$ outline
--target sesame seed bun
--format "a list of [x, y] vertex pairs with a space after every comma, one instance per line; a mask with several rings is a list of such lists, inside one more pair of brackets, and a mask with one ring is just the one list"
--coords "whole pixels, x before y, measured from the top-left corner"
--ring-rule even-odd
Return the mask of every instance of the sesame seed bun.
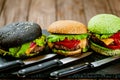
[[80, 34], [87, 33], [87, 27], [83, 24], [79, 22], [71, 20], [61, 20], [57, 21], [53, 23], [48, 27], [47, 31], [51, 33], [55, 33], [64, 34]]

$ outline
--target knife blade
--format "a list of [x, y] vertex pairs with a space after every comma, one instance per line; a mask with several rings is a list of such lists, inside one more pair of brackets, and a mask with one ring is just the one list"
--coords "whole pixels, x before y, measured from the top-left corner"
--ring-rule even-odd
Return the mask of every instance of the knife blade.
[[17, 60], [6, 62], [2, 64], [0, 64], [0, 72], [3, 71], [5, 71], [16, 68], [21, 67], [35, 63], [43, 61], [47, 59], [49, 59], [54, 57], [58, 54], [51, 53], [50, 54], [46, 54], [38, 56], [31, 58], [23, 60]]
[[91, 54], [93, 52], [85, 52], [87, 53], [83, 53], [82, 55], [71, 57], [64, 58], [62, 59], [57, 59], [59, 58], [51, 60], [50, 61], [39, 64], [29, 67], [22, 69], [17, 72], [17, 75], [20, 77], [25, 77], [27, 75], [39, 72], [49, 69], [55, 67], [61, 66], [65, 64], [70, 63], [70, 62], [78, 60], [87, 56]]
[[117, 56], [113, 57], [109, 57], [98, 61], [92, 62], [86, 62], [85, 64], [81, 64], [73, 66], [63, 69], [57, 70], [53, 72], [50, 73], [50, 78], [55, 79], [59, 79], [61, 77], [68, 76], [68, 75], [76, 73], [81, 71], [87, 69], [98, 67], [110, 62], [114, 61], [120, 58], [120, 56]]

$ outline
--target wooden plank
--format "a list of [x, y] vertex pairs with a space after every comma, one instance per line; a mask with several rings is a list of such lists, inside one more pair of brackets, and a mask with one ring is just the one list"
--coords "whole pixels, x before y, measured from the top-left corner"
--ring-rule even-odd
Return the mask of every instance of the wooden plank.
[[31, 0], [7, 0], [5, 3], [5, 4], [0, 17], [0, 26], [1, 26], [17, 21], [26, 21], [27, 16], [28, 12], [29, 2]]
[[55, 1], [53, 0], [32, 0], [29, 13], [29, 17], [28, 20], [34, 22], [38, 23], [41, 27], [43, 29], [47, 29], [47, 28], [51, 23], [55, 21], [56, 18], [55, 13]]
[[1, 11], [2, 11], [5, 0], [0, 0], [0, 13], [1, 15]]
[[112, 13], [111, 9], [110, 8], [109, 4], [107, 0], [84, 0], [84, 8], [86, 16], [87, 23], [93, 16], [95, 16], [97, 14], [108, 13]]
[[84, 10], [83, 0], [57, 0], [57, 20], [62, 20], [67, 19], [79, 21], [85, 24], [86, 24], [85, 16], [84, 13], [85, 15]]
[[113, 14], [119, 16], [120, 18], [120, 0], [108, 0], [109, 3]]

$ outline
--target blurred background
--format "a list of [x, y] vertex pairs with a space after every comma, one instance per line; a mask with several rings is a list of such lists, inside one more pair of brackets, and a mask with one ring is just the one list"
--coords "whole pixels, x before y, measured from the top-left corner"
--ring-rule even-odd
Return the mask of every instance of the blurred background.
[[47, 29], [48, 26], [53, 22], [57, 20], [66, 19], [76, 20], [81, 22], [87, 25], [89, 19], [97, 14], [106, 13], [113, 14], [119, 16], [120, 16], [120, 4], [119, 6], [120, 0], [0, 0], [0, 26], [3, 26], [10, 23], [18, 21], [30, 21], [38, 23], [43, 29]]

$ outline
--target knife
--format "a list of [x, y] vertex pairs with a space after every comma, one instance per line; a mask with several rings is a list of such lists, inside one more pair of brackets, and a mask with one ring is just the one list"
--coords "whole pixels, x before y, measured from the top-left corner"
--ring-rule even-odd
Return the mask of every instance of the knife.
[[2, 71], [6, 71], [12, 69], [18, 68], [21, 67], [35, 63], [37, 63], [45, 60], [48, 59], [55, 57], [57, 54], [52, 53], [50, 54], [46, 54], [35, 57], [27, 59], [22, 61], [23, 60], [16, 60], [8, 62], [6, 62], [2, 64], [0, 64], [0, 73]]
[[54, 59], [47, 62], [46, 62], [39, 64], [29, 67], [22, 69], [17, 72], [17, 75], [20, 77], [25, 77], [26, 75], [35, 73], [43, 71], [51, 68], [61, 66], [65, 64], [70, 63], [70, 62], [78, 60], [87, 56], [91, 54], [93, 52], [85, 52], [87, 53], [83, 53], [82, 55], [71, 57], [69, 57], [61, 59]]
[[81, 71], [87, 69], [98, 67], [105, 64], [116, 60], [120, 58], [120, 56], [116, 56], [114, 57], [109, 57], [98, 61], [92, 62], [86, 62], [85, 64], [81, 64], [73, 66], [63, 69], [58, 70], [50, 73], [50, 78], [55, 79], [59, 79], [61, 77], [68, 76], [68, 75], [76, 73]]

